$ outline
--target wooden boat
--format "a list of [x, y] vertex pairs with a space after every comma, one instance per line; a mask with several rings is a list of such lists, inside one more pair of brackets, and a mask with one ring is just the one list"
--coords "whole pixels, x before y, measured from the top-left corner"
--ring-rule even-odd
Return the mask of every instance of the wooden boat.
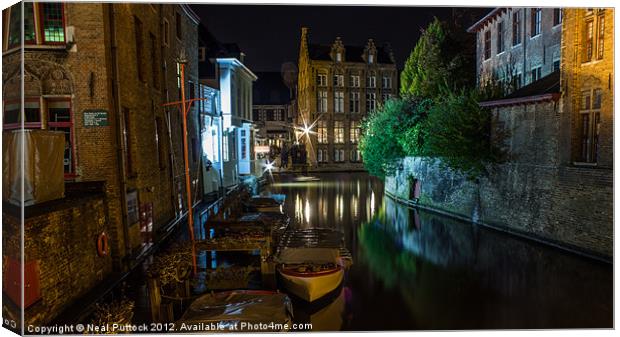
[[308, 302], [313, 302], [332, 292], [339, 287], [343, 280], [344, 276], [344, 268], [340, 261], [340, 254], [338, 248], [303, 248], [285, 248], [279, 252], [276, 258], [278, 264], [276, 268], [278, 272], [283, 287], [290, 293], [295, 296]]
[[[244, 322], [253, 325], [273, 323], [274, 331], [283, 331], [286, 323], [290, 330], [293, 313], [290, 298], [285, 294], [273, 291], [253, 290], [234, 290], [203, 295], [195, 300], [184, 314], [176, 323], [176, 327], [186, 326], [192, 328], [186, 332], [218, 332], [237, 331], [231, 329], [240, 322]], [[250, 328], [242, 331], [266, 332], [270, 330], [257, 331]]]
[[245, 207], [247, 211], [264, 212], [274, 212], [281, 213], [283, 212], [282, 207], [283, 202], [281, 202], [272, 197], [264, 196], [257, 196], [251, 198], [245, 203]]

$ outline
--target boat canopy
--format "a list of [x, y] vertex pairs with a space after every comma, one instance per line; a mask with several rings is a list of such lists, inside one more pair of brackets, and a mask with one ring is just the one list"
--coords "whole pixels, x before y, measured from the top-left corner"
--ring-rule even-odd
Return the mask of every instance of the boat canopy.
[[315, 263], [319, 264], [330, 263], [337, 263], [340, 256], [340, 251], [336, 248], [285, 248], [280, 252], [276, 258], [278, 262], [287, 264], [304, 263]]

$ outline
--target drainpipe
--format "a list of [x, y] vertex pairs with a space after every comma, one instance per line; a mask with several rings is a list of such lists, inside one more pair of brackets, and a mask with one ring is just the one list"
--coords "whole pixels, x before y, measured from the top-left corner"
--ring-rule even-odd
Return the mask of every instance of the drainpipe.
[[123, 152], [124, 148], [122, 137], [122, 130], [123, 126], [121, 122], [121, 116], [122, 112], [120, 98], [120, 88], [117, 51], [118, 47], [115, 26], [115, 13], [114, 4], [107, 4], [108, 18], [108, 22], [111, 44], [111, 65], [112, 103], [111, 105], [116, 112], [115, 124], [116, 134], [117, 164], [118, 172], [117, 176], [120, 192], [120, 198], [122, 214], [121, 221], [123, 231], [123, 235], [125, 247], [125, 254], [130, 251], [129, 234], [127, 224], [127, 215], [128, 213], [126, 199], [126, 187], [125, 164]]

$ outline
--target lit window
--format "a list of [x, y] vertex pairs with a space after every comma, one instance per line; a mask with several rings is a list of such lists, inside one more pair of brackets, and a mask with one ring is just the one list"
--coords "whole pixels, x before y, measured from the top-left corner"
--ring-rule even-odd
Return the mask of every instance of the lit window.
[[374, 54], [369, 54], [368, 57], [368, 63], [370, 64], [374, 63]]
[[344, 125], [342, 121], [335, 121], [334, 124], [334, 143], [339, 144], [345, 143], [344, 142]]
[[338, 113], [340, 113], [344, 112], [344, 93], [341, 91], [336, 91], [334, 94], [334, 111]]
[[604, 48], [605, 20], [604, 22], [605, 17], [602, 15], [600, 15], [598, 21], [598, 33], [597, 54], [597, 59], [602, 59], [604, 54]]
[[344, 76], [342, 75], [337, 74], [333, 76], [335, 77], [334, 78], [333, 85], [339, 87], [343, 87], [344, 85]]
[[45, 43], [65, 43], [64, 20], [64, 8], [62, 3], [42, 3], [38, 5], [41, 6], [42, 21], [43, 39]]
[[593, 36], [594, 32], [593, 31], [593, 22], [594, 21], [590, 20], [586, 22], [583, 43], [584, 43], [583, 50], [583, 62], [588, 62], [592, 60], [593, 48], [594, 39]]
[[318, 143], [322, 144], [326, 144], [328, 141], [328, 137], [326, 123], [326, 122], [322, 120], [318, 122], [317, 133], [317, 139]]
[[358, 75], [351, 75], [350, 80], [350, 86], [353, 87], [359, 87], [360, 85], [360, 76]]
[[360, 134], [360, 126], [359, 121], [351, 121], [350, 128], [350, 142], [353, 143], [357, 143], [359, 142]]

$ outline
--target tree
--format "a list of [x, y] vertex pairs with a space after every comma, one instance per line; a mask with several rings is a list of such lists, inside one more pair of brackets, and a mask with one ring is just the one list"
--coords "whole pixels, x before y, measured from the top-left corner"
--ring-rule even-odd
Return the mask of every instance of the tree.
[[454, 170], [462, 173], [472, 179], [487, 174], [487, 165], [494, 163], [499, 163], [504, 160], [506, 153], [503, 146], [505, 135], [502, 130], [492, 130], [492, 115], [490, 109], [478, 106], [478, 92], [474, 90], [461, 90], [456, 93], [445, 87], [441, 89], [443, 99], [432, 106], [429, 110], [425, 125], [424, 152], [431, 156], [440, 158], [444, 164]]
[[382, 178], [394, 172], [398, 159], [407, 155], [398, 139], [414, 125], [414, 119], [415, 103], [411, 101], [396, 99], [391, 99], [362, 122], [362, 133], [359, 146], [360, 151], [364, 160], [364, 165], [372, 175]]
[[456, 90], [474, 84], [475, 63], [474, 50], [475, 43], [472, 34], [466, 33], [464, 28], [455, 20], [449, 23], [442, 22], [435, 18], [423, 31], [413, 50], [407, 60], [401, 75], [401, 84], [400, 91], [401, 97], [414, 97], [420, 99], [433, 99], [440, 95], [440, 86], [447, 86]]

